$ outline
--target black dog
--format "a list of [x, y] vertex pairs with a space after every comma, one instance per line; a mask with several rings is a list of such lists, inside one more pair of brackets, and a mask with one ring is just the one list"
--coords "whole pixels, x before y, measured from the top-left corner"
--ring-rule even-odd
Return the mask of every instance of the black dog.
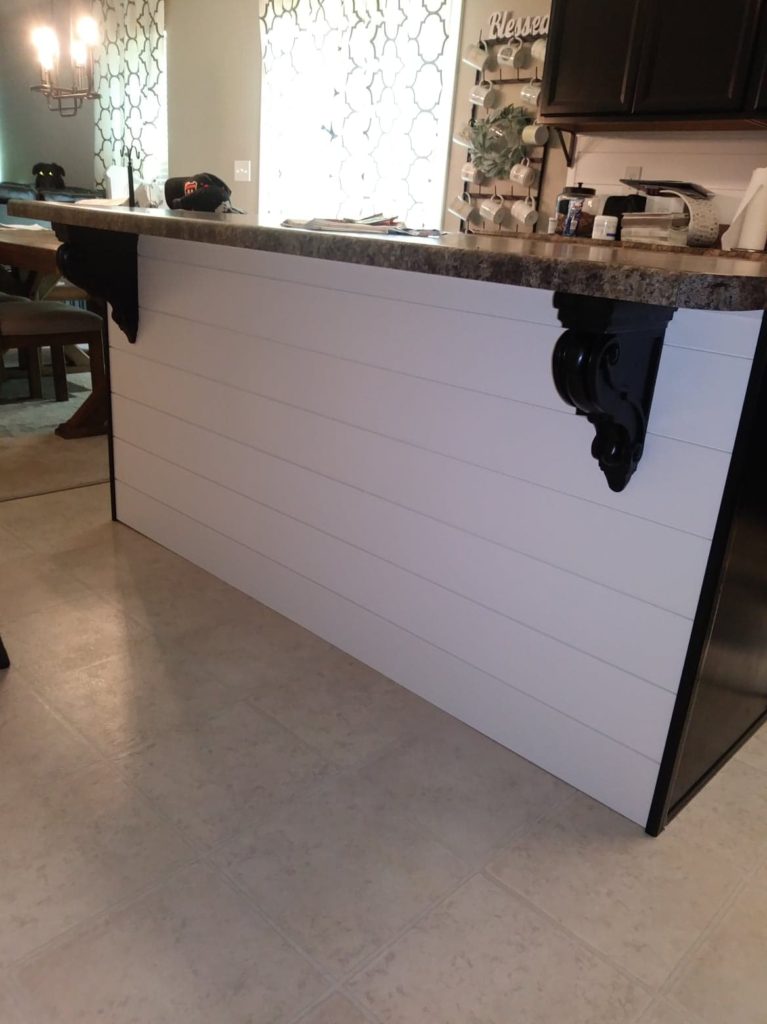
[[35, 186], [38, 190], [51, 189], [60, 189], [65, 187], [65, 169], [56, 163], [45, 163], [39, 162], [33, 167], [32, 172], [36, 177], [35, 182]]

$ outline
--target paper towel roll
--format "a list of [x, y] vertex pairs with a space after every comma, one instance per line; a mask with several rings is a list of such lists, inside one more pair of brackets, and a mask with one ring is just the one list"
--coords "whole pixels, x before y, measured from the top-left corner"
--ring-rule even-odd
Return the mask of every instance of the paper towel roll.
[[756, 169], [753, 173], [746, 192], [730, 227], [722, 239], [722, 247], [727, 250], [735, 248], [763, 251], [767, 242], [767, 167]]

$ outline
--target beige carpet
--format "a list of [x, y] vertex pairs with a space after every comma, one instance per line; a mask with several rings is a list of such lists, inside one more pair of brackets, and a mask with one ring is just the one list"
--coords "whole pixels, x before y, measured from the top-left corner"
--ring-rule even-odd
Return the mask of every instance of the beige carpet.
[[0, 501], [57, 491], [103, 482], [109, 480], [107, 438], [103, 437], [63, 440], [49, 432], [11, 437], [0, 437]]

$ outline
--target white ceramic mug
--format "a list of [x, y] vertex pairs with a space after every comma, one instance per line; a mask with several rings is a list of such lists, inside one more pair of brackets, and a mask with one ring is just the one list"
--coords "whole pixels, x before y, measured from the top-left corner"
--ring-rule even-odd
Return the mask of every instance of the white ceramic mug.
[[499, 51], [497, 57], [497, 61], [500, 66], [508, 67], [517, 69], [529, 67], [531, 60], [531, 50], [529, 44], [525, 43], [521, 39], [516, 39], [511, 42], [504, 45]]
[[514, 165], [511, 169], [509, 176], [510, 180], [515, 184], [523, 188], [532, 188], [537, 181], [538, 173], [537, 169], [531, 165], [528, 158], [524, 158], [521, 162]]
[[472, 144], [472, 129], [470, 125], [465, 125], [454, 133], [452, 137], [453, 143], [463, 147], [470, 148]]
[[521, 140], [525, 145], [536, 146], [541, 146], [547, 144], [549, 137], [549, 130], [547, 126], [536, 124], [531, 124], [524, 127], [521, 133]]
[[472, 67], [482, 72], [493, 69], [495, 65], [495, 61], [491, 52], [485, 42], [481, 42], [468, 45], [464, 51], [462, 58], [463, 62]]
[[482, 184], [484, 177], [477, 167], [470, 161], [468, 161], [461, 167], [461, 180], [469, 184], [476, 185]]
[[449, 212], [461, 220], [469, 222], [476, 218], [476, 211], [470, 197], [466, 192], [461, 195], [455, 196], [448, 207]]
[[532, 44], [531, 53], [532, 59], [535, 61], [536, 65], [543, 65], [545, 62], [547, 46], [547, 42], [546, 38], [539, 38]]
[[542, 82], [538, 79], [533, 79], [532, 81], [524, 85], [520, 92], [520, 96], [523, 103], [528, 106], [537, 107], [540, 101]]
[[504, 199], [499, 195], [495, 195], [482, 202], [479, 211], [482, 218], [487, 221], [495, 225], [501, 225], [506, 219], [507, 212], [504, 203]]
[[511, 207], [511, 212], [514, 219], [524, 226], [531, 226], [535, 225], [538, 219], [538, 212], [535, 207], [532, 197], [528, 197], [525, 199], [520, 199], [514, 202]]
[[490, 82], [484, 80], [472, 87], [469, 95], [470, 101], [473, 105], [485, 108], [491, 108], [497, 105], [498, 93]]

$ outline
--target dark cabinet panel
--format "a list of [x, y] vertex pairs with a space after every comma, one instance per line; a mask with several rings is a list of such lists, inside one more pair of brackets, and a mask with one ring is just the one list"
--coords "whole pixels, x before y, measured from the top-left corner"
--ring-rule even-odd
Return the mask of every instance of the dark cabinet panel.
[[724, 5], [718, 0], [646, 0], [643, 10], [643, 39], [634, 108], [635, 113], [715, 113], [741, 110], [744, 104], [750, 61], [761, 0], [730, 0]]
[[763, 3], [759, 30], [755, 46], [746, 106], [748, 111], [757, 112], [767, 112], [767, 4]]
[[635, 37], [640, 24], [639, 12], [644, 0], [556, 0], [553, 7], [542, 99], [542, 113], [547, 116], [558, 114], [617, 114], [631, 112], [639, 48]]

